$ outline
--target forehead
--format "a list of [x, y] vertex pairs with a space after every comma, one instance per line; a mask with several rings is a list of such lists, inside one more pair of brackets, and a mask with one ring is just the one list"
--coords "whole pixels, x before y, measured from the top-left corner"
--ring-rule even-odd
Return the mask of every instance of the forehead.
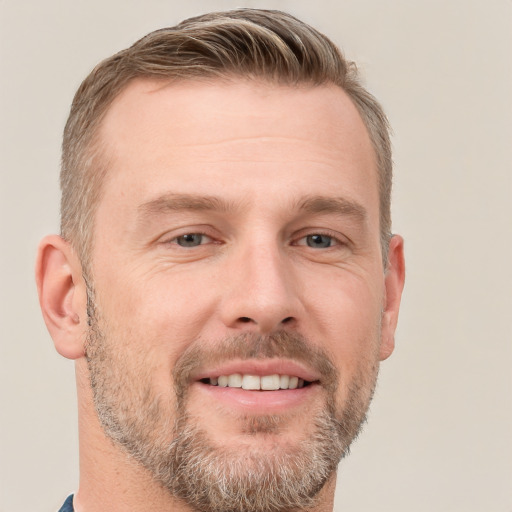
[[246, 193], [255, 197], [263, 188], [268, 195], [273, 188], [279, 189], [284, 181], [292, 189], [299, 187], [298, 178], [305, 188], [319, 186], [329, 189], [333, 180], [351, 181], [352, 193], [372, 191], [376, 197], [377, 178], [374, 152], [365, 126], [356, 108], [343, 90], [334, 85], [316, 86], [281, 86], [258, 81], [177, 82], [172, 84], [150, 80], [135, 80], [117, 97], [109, 109], [100, 128], [100, 137], [108, 157], [109, 167], [102, 197], [131, 199], [135, 202], [146, 202], [161, 192], [177, 192], [209, 194], [212, 186], [222, 185], [222, 193], [238, 195]]
[[288, 135], [346, 151], [351, 143], [366, 144], [364, 153], [373, 158], [373, 153], [366, 128], [357, 110], [348, 96], [340, 87], [333, 85], [312, 86], [308, 85], [292, 86], [277, 85], [261, 81], [242, 80], [205, 82], [180, 81], [171, 83], [146, 79], [137, 79], [130, 83], [114, 100], [107, 113], [100, 130], [101, 137], [107, 138], [110, 146], [116, 142], [121, 144], [135, 134], [134, 127], [140, 144], [146, 142], [144, 135], [153, 138], [156, 134], [161, 142], [172, 142], [177, 145], [191, 143], [198, 144], [209, 143], [231, 136], [257, 136]]

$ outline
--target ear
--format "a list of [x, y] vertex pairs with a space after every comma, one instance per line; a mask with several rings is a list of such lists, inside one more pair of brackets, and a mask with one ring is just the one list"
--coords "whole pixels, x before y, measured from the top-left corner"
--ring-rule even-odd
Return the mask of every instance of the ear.
[[71, 359], [76, 359], [83, 356], [85, 352], [85, 339], [87, 331], [87, 315], [86, 311], [87, 297], [85, 282], [82, 276], [82, 266], [71, 245], [58, 235], [51, 235], [44, 238], [39, 244], [36, 266], [36, 280], [40, 304], [45, 322], [58, 352], [65, 357]]
[[397, 324], [401, 297], [405, 279], [404, 244], [403, 237], [394, 234], [389, 243], [388, 260], [388, 265], [385, 277], [385, 305], [382, 320], [382, 337], [380, 351], [380, 360], [384, 360], [390, 356], [394, 349], [395, 341], [394, 337]]

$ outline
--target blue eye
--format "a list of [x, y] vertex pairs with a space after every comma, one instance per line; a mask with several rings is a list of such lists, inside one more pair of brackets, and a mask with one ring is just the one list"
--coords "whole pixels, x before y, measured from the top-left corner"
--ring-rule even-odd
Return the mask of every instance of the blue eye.
[[175, 238], [175, 243], [180, 246], [185, 247], [196, 247], [202, 244], [208, 237], [202, 234], [198, 233], [187, 233], [187, 234], [179, 236]]
[[306, 242], [307, 246], [314, 248], [327, 248], [333, 246], [333, 239], [331, 236], [319, 234], [315, 234], [313, 235], [308, 235], [306, 238]]

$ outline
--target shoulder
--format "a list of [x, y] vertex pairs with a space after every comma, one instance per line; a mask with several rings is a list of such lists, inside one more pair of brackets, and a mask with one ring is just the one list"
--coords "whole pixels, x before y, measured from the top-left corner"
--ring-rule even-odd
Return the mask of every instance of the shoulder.
[[58, 512], [74, 512], [73, 503], [73, 495], [70, 495], [66, 500], [63, 505], [59, 510]]

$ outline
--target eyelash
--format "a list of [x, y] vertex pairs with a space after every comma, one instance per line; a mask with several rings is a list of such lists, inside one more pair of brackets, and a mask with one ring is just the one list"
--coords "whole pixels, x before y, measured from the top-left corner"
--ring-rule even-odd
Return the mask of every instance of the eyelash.
[[201, 232], [189, 232], [181, 235], [176, 236], [169, 240], [167, 243], [172, 244], [178, 245], [178, 246], [186, 248], [191, 247], [197, 247], [202, 245], [206, 245], [204, 243], [200, 243], [197, 245], [188, 246], [179, 244], [177, 240], [182, 239], [188, 236], [198, 236], [204, 238], [206, 238], [213, 242], [215, 242], [214, 238], [205, 233]]
[[[303, 246], [307, 246], [313, 249], [326, 249], [337, 246], [344, 245], [337, 237], [329, 233], [319, 232], [313, 232], [303, 236], [299, 238], [295, 245]], [[326, 247], [322, 247], [319, 245], [316, 247], [308, 244], [308, 238], [312, 238], [315, 237], [329, 238], [329, 245]], [[297, 243], [303, 240], [305, 240], [305, 243]]]
[[[341, 240], [336, 236], [329, 232], [321, 231], [313, 231], [298, 238], [291, 244], [295, 246], [306, 246], [312, 249], [327, 249], [338, 246], [345, 246], [348, 244]], [[193, 248], [198, 247], [212, 243], [219, 243], [211, 236], [203, 232], [199, 231], [195, 232], [188, 232], [174, 237], [165, 243], [170, 244], [177, 245], [184, 248]], [[325, 247], [309, 245], [307, 239], [314, 236], [328, 238], [329, 240], [329, 245]], [[177, 242], [181, 239], [188, 236], [201, 237], [200, 243], [196, 245], [183, 245]], [[208, 238], [209, 242], [204, 243], [204, 238]], [[304, 240], [304, 243], [298, 243]]]

